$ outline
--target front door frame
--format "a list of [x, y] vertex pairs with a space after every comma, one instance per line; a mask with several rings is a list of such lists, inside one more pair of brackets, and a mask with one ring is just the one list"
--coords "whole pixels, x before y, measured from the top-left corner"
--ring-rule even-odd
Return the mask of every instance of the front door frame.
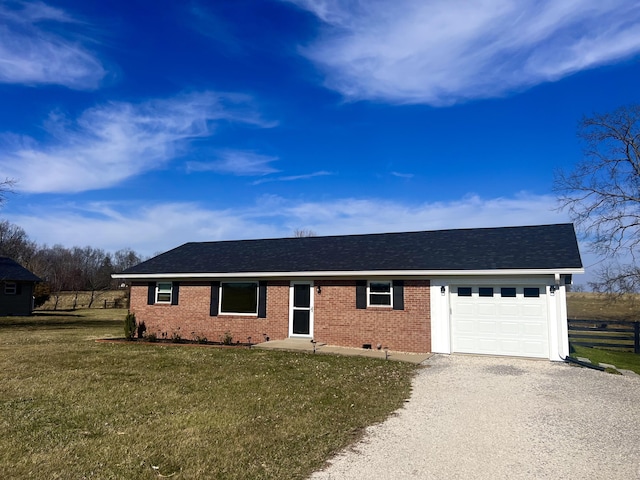
[[[289, 309], [289, 337], [306, 338], [313, 338], [314, 318], [314, 281], [300, 281], [296, 280], [290, 282]], [[305, 334], [293, 333], [294, 310], [309, 310], [309, 333]], [[294, 306], [294, 285], [307, 285], [309, 289], [309, 307], [298, 307]]]

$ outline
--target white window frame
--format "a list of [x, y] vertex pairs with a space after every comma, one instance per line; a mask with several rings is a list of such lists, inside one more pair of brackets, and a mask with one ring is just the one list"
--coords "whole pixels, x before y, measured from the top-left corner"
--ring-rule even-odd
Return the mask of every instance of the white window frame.
[[[254, 280], [246, 280], [244, 281], [237, 281], [221, 282], [219, 289], [219, 302], [218, 309], [219, 315], [242, 316], [246, 316], [257, 317], [258, 315], [259, 302], [260, 302], [259, 282]], [[254, 312], [231, 312], [223, 311], [223, 304], [224, 286], [230, 284], [253, 284], [255, 287], [255, 294], [256, 304]]]
[[7, 295], [17, 295], [17, 282], [5, 282], [4, 287], [4, 294]]
[[[155, 303], [160, 304], [171, 304], [173, 296], [173, 282], [157, 282], [156, 285], [155, 299]], [[161, 289], [160, 285], [169, 285], [168, 293], [169, 295], [169, 300], [160, 300], [159, 298], [160, 294], [167, 294], [167, 289]]]
[[[367, 283], [367, 307], [378, 308], [393, 308], [393, 280], [369, 280]], [[371, 304], [371, 294], [376, 295], [384, 295], [389, 297], [389, 304]], [[375, 284], [377, 283], [385, 283], [389, 285], [389, 292], [371, 292], [371, 284]]]

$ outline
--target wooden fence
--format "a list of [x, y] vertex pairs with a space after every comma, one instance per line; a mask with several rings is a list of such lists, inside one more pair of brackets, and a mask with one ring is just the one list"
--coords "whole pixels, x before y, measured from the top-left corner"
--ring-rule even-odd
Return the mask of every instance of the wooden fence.
[[575, 345], [591, 347], [600, 347], [631, 351], [640, 355], [640, 322], [634, 321], [602, 320], [585, 320], [581, 319], [577, 320], [570, 319], [568, 322], [569, 340], [570, 344]]
[[[109, 300], [105, 299], [102, 303], [101, 307], [105, 309], [114, 308], [128, 308], [128, 298], [115, 298], [117, 299]], [[97, 306], [101, 304], [97, 301], [95, 307], [99, 307]]]

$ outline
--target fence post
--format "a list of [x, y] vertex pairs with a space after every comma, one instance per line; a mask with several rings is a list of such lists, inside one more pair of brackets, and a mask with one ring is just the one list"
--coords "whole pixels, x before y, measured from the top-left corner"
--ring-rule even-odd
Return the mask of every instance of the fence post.
[[105, 298], [104, 303], [104, 309], [108, 308], [107, 307], [107, 301]]
[[640, 321], [636, 321], [635, 323], [634, 321], [634, 353], [639, 354], [640, 354]]

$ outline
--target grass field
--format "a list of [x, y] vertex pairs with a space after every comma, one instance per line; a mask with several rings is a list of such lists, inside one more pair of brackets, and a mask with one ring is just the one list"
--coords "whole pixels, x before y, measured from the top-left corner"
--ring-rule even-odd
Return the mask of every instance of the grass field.
[[640, 295], [636, 294], [618, 295], [612, 295], [593, 293], [571, 292], [567, 294], [567, 302], [568, 318], [573, 319], [616, 320], [640, 320]]
[[207, 347], [176, 347], [157, 345], [95, 343], [95, 338], [121, 337], [125, 310], [89, 310], [62, 313], [42, 312], [33, 317], [0, 318], [0, 478], [52, 479], [57, 478], [173, 478], [274, 479], [303, 478], [322, 465], [329, 456], [358, 438], [365, 426], [381, 421], [402, 405], [410, 392], [410, 382], [416, 367], [408, 364], [363, 358]]
[[[593, 293], [568, 293], [567, 298], [568, 318], [573, 319], [616, 320], [623, 320], [636, 321], [640, 320], [640, 295], [611, 296]], [[619, 368], [632, 370], [640, 374], [640, 355], [629, 352], [600, 348], [593, 348], [575, 345], [571, 345], [572, 352], [570, 356], [589, 358], [593, 364], [605, 363], [614, 365]], [[606, 335], [607, 331], [598, 331], [593, 334]], [[618, 332], [611, 335], [620, 335]]]
[[592, 363], [597, 365], [603, 363], [616, 366], [618, 368], [631, 370], [639, 374], [640, 374], [640, 355], [629, 352], [624, 352], [599, 348], [593, 348], [581, 346], [574, 346], [571, 356], [575, 358], [579, 357], [588, 358]]

